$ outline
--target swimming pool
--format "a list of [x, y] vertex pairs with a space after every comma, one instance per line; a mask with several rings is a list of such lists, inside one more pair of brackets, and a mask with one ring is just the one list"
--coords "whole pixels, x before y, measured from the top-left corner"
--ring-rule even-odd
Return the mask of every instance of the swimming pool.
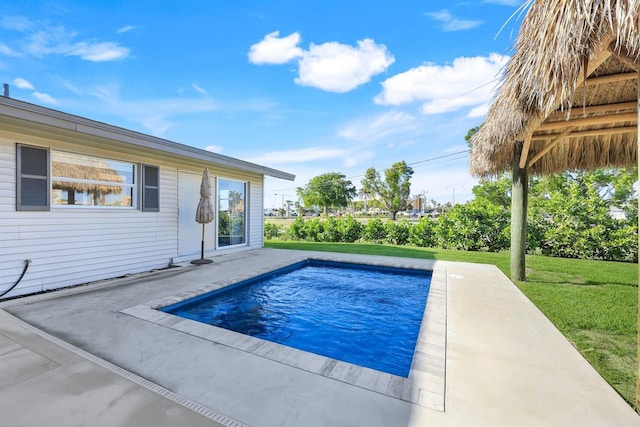
[[162, 308], [165, 312], [346, 362], [355, 364], [406, 378], [409, 373], [431, 282], [431, 271], [314, 260], [305, 261], [244, 281], [240, 283]]
[[[446, 263], [423, 259], [367, 256], [333, 253], [316, 253], [274, 250], [264, 259], [249, 254], [237, 262], [230, 262], [222, 256], [217, 262], [203, 267], [189, 268], [183, 273], [177, 272], [174, 289], [161, 296], [134, 304], [118, 311], [164, 329], [184, 335], [185, 344], [181, 351], [188, 357], [198, 358], [188, 342], [201, 341], [215, 347], [220, 346], [231, 359], [251, 357], [268, 372], [275, 367], [273, 363], [323, 378], [441, 411], [445, 409], [445, 385], [447, 353], [447, 280]], [[400, 268], [431, 271], [431, 283], [410, 371], [407, 378], [341, 361], [189, 319], [161, 311], [165, 307], [258, 277], [266, 277], [274, 272], [306, 260], [354, 263], [363, 266]], [[188, 281], [179, 278], [190, 274]]]

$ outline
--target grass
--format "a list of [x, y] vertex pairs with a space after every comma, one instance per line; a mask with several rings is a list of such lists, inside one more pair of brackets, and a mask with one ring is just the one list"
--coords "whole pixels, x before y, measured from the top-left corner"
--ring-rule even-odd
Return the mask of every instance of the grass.
[[[633, 406], [635, 402], [637, 364], [637, 334], [638, 264], [555, 258], [530, 254], [527, 258], [527, 282], [515, 283], [522, 291], [554, 324], [626, 401]], [[509, 275], [509, 253], [468, 252], [418, 247], [365, 244], [321, 243], [270, 240], [265, 242], [266, 247], [287, 249], [353, 253], [493, 264]]]

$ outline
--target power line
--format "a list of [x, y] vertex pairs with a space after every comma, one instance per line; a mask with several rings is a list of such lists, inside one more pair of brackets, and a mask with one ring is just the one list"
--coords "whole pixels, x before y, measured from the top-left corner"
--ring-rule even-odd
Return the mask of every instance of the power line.
[[[447, 160], [435, 163], [435, 164], [444, 163], [451, 161], [460, 160], [467, 156], [452, 158], [450, 157], [458, 156], [462, 154], [466, 154], [465, 155], [471, 151], [470, 149], [460, 151], [456, 152], [431, 158], [421, 160], [407, 164], [407, 166], [421, 165], [420, 167], [425, 166], [424, 163], [433, 162], [438, 160], [447, 159]], [[284, 188], [273, 190], [274, 192], [291, 191], [291, 190], [295, 191], [299, 187], [292, 187], [288, 188]], [[346, 177], [347, 180], [351, 180], [361, 178], [365, 176], [365, 174], [361, 174], [353, 176], [349, 177]], [[383, 173], [391, 168], [388, 168], [381, 171]]]

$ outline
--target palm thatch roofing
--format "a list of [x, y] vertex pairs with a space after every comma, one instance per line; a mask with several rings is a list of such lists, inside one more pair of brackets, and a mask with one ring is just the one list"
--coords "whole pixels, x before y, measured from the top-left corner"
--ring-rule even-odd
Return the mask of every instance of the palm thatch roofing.
[[523, 141], [523, 147], [519, 162], [521, 168], [527, 167], [531, 174], [546, 175], [566, 170], [586, 170], [609, 166], [628, 166], [637, 164], [638, 119], [638, 63], [640, 56], [640, 0], [529, 0], [521, 7], [529, 9], [523, 20], [513, 56], [507, 65], [497, 94], [482, 126], [472, 139], [470, 172], [479, 177], [493, 176], [510, 169], [513, 164], [516, 141]]
[[[123, 190], [122, 184], [124, 178], [105, 161], [100, 159], [88, 156], [84, 156], [62, 152], [56, 152], [52, 162], [52, 173], [55, 178], [52, 185], [56, 189], [62, 189], [68, 191], [75, 191], [93, 193], [105, 195], [108, 194], [120, 194]], [[88, 181], [100, 181], [98, 182], [86, 182]], [[69, 182], [65, 178], [71, 179]]]

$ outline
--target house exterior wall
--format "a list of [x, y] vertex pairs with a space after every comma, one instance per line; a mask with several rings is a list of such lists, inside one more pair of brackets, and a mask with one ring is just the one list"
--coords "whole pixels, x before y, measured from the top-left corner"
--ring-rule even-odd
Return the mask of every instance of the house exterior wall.
[[[178, 257], [178, 170], [189, 170], [201, 174], [204, 168], [208, 167], [213, 177], [219, 176], [246, 181], [250, 192], [247, 221], [249, 225], [247, 245], [233, 246], [232, 250], [244, 250], [262, 246], [262, 175], [241, 171], [228, 167], [166, 154], [160, 151], [142, 150], [124, 144], [89, 141], [85, 144], [79, 141], [4, 128], [0, 124], [0, 293], [9, 288], [20, 277], [27, 258], [32, 260], [27, 273], [19, 284], [7, 297], [64, 287], [166, 267]], [[160, 212], [143, 212], [139, 209], [119, 209], [54, 206], [48, 211], [16, 211], [16, 143], [27, 144], [134, 163], [158, 166], [160, 179]]]

